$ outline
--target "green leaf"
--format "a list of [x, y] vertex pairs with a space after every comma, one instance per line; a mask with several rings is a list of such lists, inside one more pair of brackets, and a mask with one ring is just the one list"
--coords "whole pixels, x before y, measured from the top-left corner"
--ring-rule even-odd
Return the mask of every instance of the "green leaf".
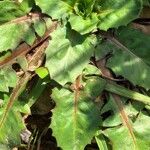
[[97, 95], [98, 97], [97, 93], [99, 93], [99, 94], [103, 91], [106, 86], [106, 84], [107, 82], [99, 77], [93, 77], [95, 76], [91, 77], [88, 77], [90, 78], [86, 81], [86, 85], [87, 85], [84, 89], [87, 94], [95, 99], [96, 99]]
[[96, 0], [78, 0], [75, 4], [74, 9], [76, 14], [78, 14], [80, 16], [89, 17], [91, 14], [93, 10], [94, 5]]
[[[24, 114], [29, 115], [31, 114], [31, 110], [29, 105], [27, 105], [29, 104], [25, 102], [27, 101], [22, 101], [22, 99], [18, 99], [15, 103], [13, 107], [14, 107], [14, 110]], [[8, 113], [8, 115], [9, 115], [9, 114]]]
[[9, 49], [13, 49], [17, 47], [17, 46], [20, 42], [25, 33], [24, 34], [25, 29], [27, 30], [29, 29], [25, 28], [24, 24], [20, 24], [13, 23], [9, 24], [4, 24], [0, 26], [0, 36], [4, 38], [1, 39], [0, 46], [0, 52], [4, 51], [5, 49], [5, 51]]
[[23, 70], [23, 71], [27, 71], [28, 67], [28, 63], [26, 57], [24, 56], [19, 56], [16, 60], [17, 62]]
[[69, 1], [71, 0], [56, 0], [58, 1], [53, 0], [49, 1], [50, 0], [35, 0], [36, 4], [37, 5], [41, 8], [43, 13], [45, 13], [49, 15], [54, 19], [59, 19], [63, 17], [65, 17], [69, 15], [69, 12], [72, 12], [73, 8], [70, 4], [71, 4], [75, 1], [71, 2]]
[[[101, 115], [102, 114], [109, 112], [110, 112], [111, 115], [108, 117], [107, 116], [103, 122], [103, 127], [112, 127], [120, 125], [122, 122], [120, 116], [119, 110], [117, 105], [116, 104], [116, 103], [112, 97], [113, 96], [109, 97], [109, 101], [105, 104], [101, 111]], [[122, 97], [121, 100], [124, 100]]]
[[[120, 126], [118, 125], [122, 124], [121, 115], [120, 113], [121, 107], [119, 111], [119, 106], [116, 102], [112, 96], [111, 94], [109, 97], [109, 98], [108, 102], [107, 102], [103, 108], [102, 107], [101, 114], [103, 114], [109, 112], [110, 112], [111, 115], [108, 118], [107, 116], [103, 122], [103, 126], [105, 127], [109, 127]], [[120, 97], [120, 100], [122, 104], [124, 110], [123, 110], [126, 114], [131, 120], [135, 120], [140, 111], [144, 108], [145, 105], [142, 105], [142, 103], [132, 102], [133, 103], [129, 102], [127, 104], [127, 99], [126, 99], [122, 97]]]
[[[21, 114], [20, 114], [16, 111], [13, 109], [10, 111], [9, 111], [6, 121], [4, 123], [0, 128], [0, 147], [4, 147], [8, 150], [9, 150], [21, 144], [20, 134], [23, 129], [25, 129], [25, 126], [22, 120]], [[9, 99], [7, 95], [4, 95], [3, 104], [0, 108], [0, 118], [1, 118], [4, 111], [5, 107], [2, 106], [5, 106], [5, 102]], [[1, 100], [2, 98], [2, 93], [0, 96]]]
[[22, 10], [21, 8], [21, 4], [19, 4], [13, 1], [8, 1], [4, 0], [6, 1], [0, 1], [0, 17], [1, 15], [0, 20], [0, 24], [4, 23], [5, 22], [9, 21], [22, 16], [25, 15], [26, 15], [26, 12], [27, 14], [29, 10], [26, 9]]
[[8, 92], [9, 91], [9, 87], [14, 87], [16, 84], [18, 79], [17, 78], [16, 72], [10, 67], [6, 67], [2, 69], [0, 69], [0, 84], [1, 82], [0, 87], [0, 91], [4, 92]]
[[[72, 92], [64, 88], [60, 89], [55, 88], [53, 91], [52, 96], [56, 103], [56, 106], [53, 111], [53, 115], [52, 120], [51, 127], [53, 131], [53, 135], [57, 138], [58, 146], [66, 150], [74, 149], [75, 150], [83, 150], [86, 145], [86, 144], [91, 143], [90, 142], [92, 138], [95, 134], [97, 130], [101, 120], [100, 115], [100, 110], [99, 105], [94, 102], [95, 98], [99, 95], [104, 87], [105, 83], [101, 82], [100, 86], [97, 86], [97, 78], [93, 78], [89, 80], [88, 79], [85, 86], [83, 90], [78, 91], [74, 91]], [[91, 87], [91, 91], [87, 90], [88, 89], [90, 89]]]
[[[29, 45], [32, 45], [34, 42], [36, 38], [36, 36], [34, 30], [33, 30], [31, 25], [30, 27], [28, 23], [27, 26], [23, 27], [25, 31], [21, 33], [23, 34], [22, 39], [24, 41]], [[18, 40], [20, 40], [20, 37], [18, 37]], [[21, 32], [21, 31], [20, 30], [20, 32]]]
[[10, 111], [8, 115], [8, 116], [7, 120], [3, 126], [2, 128], [1, 126], [0, 133], [0, 146], [3, 146], [4, 145], [10, 149], [14, 148], [16, 146], [21, 145], [21, 143], [20, 134], [23, 129], [25, 129], [25, 126], [22, 121], [21, 115], [16, 112], [12, 111]]
[[35, 70], [36, 74], [38, 74], [38, 76], [42, 79], [46, 77], [49, 73], [47, 69], [48, 68], [40, 67]]
[[[145, 127], [140, 125], [142, 122], [138, 121], [141, 116], [145, 118], [145, 115], [141, 113], [139, 116], [139, 114], [142, 110], [145, 107], [138, 103], [131, 103], [119, 96], [113, 94], [109, 94], [108, 101], [108, 102], [102, 109], [101, 114], [110, 112], [109, 113], [108, 117], [105, 117], [105, 119], [103, 122], [103, 127], [107, 128], [101, 132], [105, 133], [103, 134], [108, 137], [112, 146], [113, 147], [111, 148], [116, 150], [121, 148], [122, 150], [131, 149], [143, 149], [141, 148], [140, 147], [139, 138], [142, 138], [138, 136], [136, 132], [139, 132], [142, 128], [145, 129]], [[143, 143], [145, 143], [150, 142], [148, 139], [143, 139]], [[138, 125], [140, 126], [140, 129], [135, 130], [137, 124]], [[143, 136], [147, 136], [147, 133], [143, 133], [142, 132]], [[122, 148], [121, 147], [123, 143], [123, 142], [127, 141], [126, 142]], [[149, 118], [148, 116], [147, 120]], [[143, 121], [144, 122], [146, 123], [147, 122]], [[147, 148], [142, 148], [145, 149]]]
[[83, 73], [85, 75], [101, 75], [101, 73], [100, 68], [99, 70], [96, 66], [89, 64], [84, 68]]
[[4, 92], [8, 92], [9, 90], [6, 84], [5, 79], [3, 74], [1, 72], [0, 76], [0, 80], [1, 82], [0, 87], [0, 91]]
[[146, 64], [150, 65], [150, 61], [149, 48], [150, 36], [138, 30], [132, 29], [134, 28], [119, 28], [117, 31], [117, 36], [119, 40], [124, 46], [128, 47], [129, 50], [138, 57], [142, 59]]
[[[4, 24], [0, 26], [0, 36], [3, 37], [0, 42], [0, 52], [5, 51], [9, 49], [13, 49], [16, 48], [21, 41], [22, 40], [31, 41], [27, 43], [33, 44], [34, 40], [35, 40], [35, 35], [33, 35], [34, 34], [32, 30], [30, 28], [31, 26], [32, 25], [26, 22], [21, 22], [23, 23], [12, 23]], [[30, 40], [32, 35], [34, 36], [32, 39], [33, 40]], [[29, 36], [29, 31], [30, 33], [31, 36]]]
[[56, 1], [52, 0], [50, 1], [46, 0], [36, 0], [36, 4], [41, 8], [43, 13], [45, 13], [49, 15], [54, 19], [58, 19], [63, 18], [70, 17], [69, 22], [70, 22], [73, 29], [81, 33], [81, 34], [85, 34], [90, 32], [97, 28], [97, 23], [99, 29], [106, 30], [110, 28], [117, 27], [128, 24], [130, 22], [136, 18], [137, 18], [139, 14], [142, 7], [142, 1], [140, 0], [130, 0], [126, 1], [122, 0], [118, 0], [112, 1], [113, 0], [101, 1], [84, 0], [74, 1], [70, 2], [70, 0], [63, 1], [63, 0]]
[[105, 1], [104, 0], [97, 2], [99, 4], [95, 5], [95, 10], [96, 8], [98, 12], [99, 10], [99, 23], [98, 28], [102, 30], [107, 30], [114, 27], [116, 28], [122, 25], [126, 25], [133, 20], [138, 17], [139, 14], [142, 7], [142, 1], [140, 0], [125, 0], [127, 1], [121, 0], [109, 0]]
[[[118, 150], [122, 149], [123, 150], [132, 149], [145, 150], [149, 148], [150, 146], [150, 138], [149, 133], [150, 129], [149, 122], [150, 117], [145, 115], [141, 113], [140, 114], [136, 120], [135, 122], [132, 122], [133, 132], [135, 136], [135, 140], [136, 144], [137, 145], [133, 144], [133, 139], [129, 136], [127, 128], [126, 128], [123, 126], [119, 126], [111, 128], [109, 128], [105, 130], [104, 131], [105, 134], [111, 141], [113, 149]], [[143, 125], [144, 122], [144, 127]]]
[[37, 21], [39, 22], [35, 21], [34, 24], [34, 28], [37, 34], [41, 37], [43, 36], [46, 30], [46, 25], [44, 21], [42, 20]]
[[91, 36], [87, 37], [88, 36], [82, 36], [74, 30], [70, 30], [70, 29], [71, 28], [63, 26], [65, 27], [58, 27], [51, 35], [52, 38], [51, 43], [46, 50], [46, 66], [48, 69], [50, 73], [51, 78], [55, 80], [62, 85], [63, 85], [68, 82], [73, 82], [78, 75], [82, 73], [82, 71], [86, 66], [89, 62], [89, 60], [93, 53], [94, 44], [96, 39], [95, 36]]
[[85, 34], [91, 32], [95, 29], [97, 28], [97, 24], [99, 20], [97, 17], [97, 14], [93, 13], [90, 17], [86, 18], [84, 18], [81, 16], [73, 15], [75, 14], [70, 15], [69, 21], [71, 25], [72, 29], [76, 30], [77, 31], [81, 34]]
[[42, 93], [46, 87], [46, 83], [41, 79], [39, 79], [35, 86], [33, 88], [30, 92], [28, 98], [28, 103], [29, 107], [30, 107], [35, 103]]
[[125, 103], [123, 98], [117, 95], [113, 94], [109, 94], [109, 102], [113, 103], [112, 104], [110, 108], [108, 107], [110, 106], [104, 106], [106, 107], [105, 109], [106, 111], [106, 108], [111, 110], [108, 111], [111, 111], [111, 115], [107, 118], [104, 120], [103, 125], [103, 126], [108, 127], [113, 127], [122, 125], [127, 129], [128, 135], [129, 136], [131, 137], [133, 144], [134, 145], [136, 145], [135, 136], [133, 133], [133, 131], [129, 117], [129, 116], [126, 111], [125, 108], [124, 102]]
[[46, 28], [46, 24], [45, 22], [40, 20], [40, 18], [39, 14], [30, 14], [32, 15], [31, 19], [30, 17], [26, 15], [27, 16], [22, 16], [22, 18], [19, 18], [3, 24], [1, 25], [0, 26], [0, 36], [3, 37], [0, 42], [0, 52], [9, 50], [9, 49], [13, 50], [21, 43], [19, 42], [25, 41], [27, 44], [32, 45], [36, 39], [35, 30], [39, 36], [42, 36], [45, 32]]
[[105, 139], [103, 134], [100, 132], [101, 133], [98, 132], [95, 137], [99, 150], [109, 150], [108, 145], [107, 147], [106, 139]]
[[28, 11], [29, 13], [34, 5], [35, 5], [33, 0], [22, 0], [22, 2], [20, 4], [20, 9], [27, 13]]
[[113, 70], [116, 75], [120, 75], [127, 79], [135, 85], [138, 85], [148, 89], [150, 88], [150, 81], [149, 74], [150, 76], [149, 53], [149, 44], [148, 44], [150, 40], [149, 36], [145, 35], [141, 32], [126, 28], [121, 28], [123, 29], [118, 30], [118, 33], [117, 38], [111, 38], [109, 39], [111, 40], [107, 41], [102, 42], [98, 48], [96, 53], [97, 57], [101, 58], [106, 55], [105, 54], [113, 51], [113, 55], [108, 61], [107, 66]]
[[[95, 92], [98, 92], [96, 91], [100, 89], [96, 89], [100, 86], [102, 86], [102, 82], [103, 83], [103, 87], [104, 87], [106, 91], [119, 95], [125, 97], [129, 98], [133, 100], [135, 100], [143, 103], [146, 104], [150, 105], [150, 97], [146, 95], [144, 95], [138, 92], [136, 92], [132, 90], [131, 90], [119, 85], [112, 82], [111, 83], [99, 77], [96, 77], [96, 83], [93, 85], [96, 86], [97, 86], [97, 88], [95, 87]], [[90, 88], [88, 89], [86, 89], [88, 93], [93, 92], [90, 89]], [[95, 81], [91, 76], [90, 78], [92, 80], [93, 80], [94, 83]], [[91, 87], [93, 86], [92, 81], [91, 83]]]
[[79, 0], [79, 1], [75, 3], [74, 10], [75, 10], [75, 14], [72, 13], [70, 16], [69, 21], [71, 25], [71, 28], [77, 31], [81, 34], [85, 34], [93, 31], [96, 29], [97, 29], [97, 25], [99, 21], [98, 16], [97, 18], [97, 14], [95, 11], [93, 14], [92, 10], [93, 12], [94, 3], [95, 5], [95, 0]]

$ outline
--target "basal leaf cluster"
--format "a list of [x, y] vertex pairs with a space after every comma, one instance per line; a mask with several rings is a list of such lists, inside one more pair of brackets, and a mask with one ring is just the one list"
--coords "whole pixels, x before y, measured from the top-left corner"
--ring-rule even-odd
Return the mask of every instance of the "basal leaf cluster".
[[[150, 146], [150, 130], [149, 126], [150, 96], [149, 92], [150, 88], [150, 55], [149, 51], [150, 35], [145, 29], [148, 23], [147, 18], [142, 18], [144, 8], [149, 9], [149, 0], [47, 0], [24, 0], [20, 1], [6, 0], [0, 1], [0, 106], [0, 149], [4, 149], [9, 150], [18, 147], [22, 148], [22, 142], [25, 149], [42, 149], [41, 139], [48, 129], [52, 129], [52, 135], [56, 140], [57, 146], [65, 150], [79, 150], [88, 149], [87, 145], [95, 143], [96, 149], [105, 150], [148, 150]], [[41, 118], [43, 114], [51, 114], [49, 123], [42, 132], [38, 125], [32, 126], [25, 118], [34, 115], [32, 114], [40, 115]], [[26, 141], [22, 136], [25, 130], [30, 130], [33, 134]], [[50, 146], [49, 149], [54, 149]]]

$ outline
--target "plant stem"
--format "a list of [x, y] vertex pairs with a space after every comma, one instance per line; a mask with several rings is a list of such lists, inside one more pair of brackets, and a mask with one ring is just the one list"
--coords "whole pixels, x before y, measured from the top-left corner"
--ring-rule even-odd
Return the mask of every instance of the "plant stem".
[[126, 97], [140, 102], [144, 103], [148, 105], [150, 105], [150, 97], [134, 91], [127, 89], [119, 85], [111, 83], [107, 83], [106, 88], [105, 86], [105, 90], [110, 92], [113, 93], [120, 95], [124, 97]]

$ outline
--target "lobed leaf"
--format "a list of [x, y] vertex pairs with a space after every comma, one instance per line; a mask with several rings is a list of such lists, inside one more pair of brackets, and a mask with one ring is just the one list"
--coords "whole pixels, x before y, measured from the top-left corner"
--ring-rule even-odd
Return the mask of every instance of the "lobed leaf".
[[122, 44], [130, 49], [130, 51], [138, 57], [142, 59], [146, 64], [150, 65], [150, 61], [149, 48], [150, 36], [138, 30], [136, 30], [132, 28], [119, 28], [116, 34], [117, 34], [117, 37]]
[[82, 36], [78, 33], [76, 31], [72, 30], [67, 26], [68, 27], [63, 26], [65, 27], [58, 27], [51, 35], [52, 39], [51, 42], [46, 50], [46, 66], [48, 69], [50, 73], [51, 78], [55, 80], [62, 85], [63, 85], [68, 82], [73, 82], [78, 74], [81, 74], [83, 69], [84, 69], [89, 62], [89, 60], [93, 53], [94, 44], [96, 40], [95, 36], [91, 36], [87, 37], [86, 35]]
[[18, 3], [14, 1], [0, 1], [0, 17], [1, 15], [0, 22], [0, 36], [4, 38], [1, 38], [0, 47], [0, 52], [5, 51], [9, 49], [13, 49], [16, 48], [21, 41], [24, 40], [29, 44], [33, 44], [34, 41], [36, 37], [35, 36], [34, 32], [30, 29], [31, 25], [31, 22], [26, 18], [22, 18], [22, 20], [14, 21], [16, 18], [16, 20], [20, 17], [25, 16], [31, 9], [32, 4], [33, 6], [33, 0], [32, 2], [28, 0], [24, 0], [22, 3]]
[[99, 105], [94, 102], [96, 98], [101, 92], [104, 88], [105, 84], [106, 83], [101, 81], [101, 85], [99, 82], [96, 77], [91, 79], [87, 80], [86, 84], [83, 90], [77, 91], [72, 92], [64, 88], [60, 89], [55, 88], [53, 91], [52, 96], [56, 103], [56, 106], [53, 111], [53, 114], [51, 126], [53, 133], [57, 140], [59, 146], [66, 150], [74, 149], [75, 150], [83, 150], [84, 148], [90, 141], [95, 134], [101, 121], [101, 119], [99, 115], [100, 111]]
[[133, 20], [138, 17], [139, 14], [141, 10], [142, 6], [142, 1], [140, 0], [125, 0], [127, 1], [121, 0], [109, 0], [105, 1], [99, 1], [95, 7], [99, 12], [98, 16], [100, 21], [99, 20], [98, 28], [102, 30], [108, 30], [110, 28], [116, 28], [123, 25], [126, 25]]
[[21, 3], [18, 3], [14, 1], [9, 1], [11, 0], [7, 1], [6, 0], [4, 1], [0, 1], [0, 24], [7, 22], [14, 19], [25, 15], [30, 11], [29, 6], [29, 0], [25, 0]]
[[57, 1], [57, 2], [53, 0], [49, 1], [40, 0], [36, 0], [36, 4], [41, 8], [43, 13], [50, 15], [53, 19], [57, 19], [69, 17], [69, 21], [71, 25], [72, 29], [73, 29], [81, 33], [81, 34], [85, 34], [90, 32], [98, 28], [102, 30], [107, 30], [110, 28], [116, 28], [120, 26], [128, 24], [130, 22], [136, 18], [137, 18], [141, 10], [142, 6], [142, 1], [140, 0], [126, 0], [128, 1], [121, 0], [117, 0], [97, 1], [85, 0], [73, 1], [67, 0], [65, 1], [61, 0]]
[[32, 28], [32, 23], [35, 23], [35, 29], [38, 33], [38, 34], [42, 35], [45, 33], [43, 33], [45, 29], [44, 29], [40, 31], [37, 28], [41, 23], [38, 16], [35, 15], [33, 18], [33, 20], [30, 19], [26, 16], [24, 16], [24, 17], [14, 21], [6, 23], [7, 24], [2, 24], [0, 27], [0, 36], [4, 38], [1, 39], [0, 46], [0, 52], [5, 51], [9, 49], [13, 50], [19, 45], [21, 41], [25, 41], [26, 42], [30, 45], [32, 45], [36, 38], [34, 30]]
[[[147, 149], [149, 146], [150, 142], [148, 139], [148, 137], [146, 135], [147, 138], [143, 138], [142, 136], [137, 136], [142, 133], [143, 136], [148, 134], [148, 126], [146, 123], [146, 127], [142, 125], [142, 121], [141, 119], [147, 119], [144, 121], [145, 123], [149, 120], [147, 120], [149, 117], [142, 113], [140, 113], [140, 111], [145, 107], [141, 105], [139, 106], [140, 103], [132, 103], [132, 105], [126, 101], [126, 100], [112, 94], [109, 94], [109, 99], [108, 103], [104, 106], [101, 112], [102, 114], [105, 113], [110, 112], [108, 113], [112, 115], [108, 115], [103, 122], [103, 127], [107, 128], [106, 129], [102, 131], [106, 137], [107, 136], [110, 140], [110, 141], [112, 148], [113, 149], [117, 150], [121, 148], [121, 149], [125, 150], [128, 149]], [[143, 131], [144, 128], [145, 133], [141, 132]], [[101, 138], [101, 141], [99, 138], [99, 141], [103, 142]], [[101, 135], [102, 133], [100, 132], [99, 134]], [[121, 147], [123, 145], [122, 149]], [[125, 142], [126, 144], [123, 143]]]
[[98, 57], [100, 58], [104, 57], [107, 53], [113, 53], [113, 55], [108, 61], [107, 66], [111, 68], [115, 73], [116, 75], [120, 75], [124, 77], [134, 84], [134, 85], [138, 85], [148, 89], [150, 88], [150, 81], [149, 74], [150, 76], [149, 56], [149, 46], [146, 42], [150, 41], [150, 40], [149, 36], [145, 35], [142, 33], [138, 31], [131, 29], [125, 28], [121, 28], [123, 29], [119, 29], [118, 33], [116, 37], [117, 38], [110, 38], [110, 40], [102, 43], [99, 46], [96, 53], [97, 59]]
[[70, 17], [68, 21], [70, 22], [72, 29], [76, 30], [77, 31], [81, 34], [83, 34], [81, 35], [94, 31], [97, 27], [97, 23], [98, 25], [99, 20], [96, 13], [92, 13], [91, 16], [85, 19], [81, 16], [73, 15], [75, 14], [70, 15]]
[[50, 0], [35, 0], [36, 5], [38, 5], [42, 10], [42, 12], [47, 14], [53, 18], [54, 19], [58, 19], [68, 16], [71, 11], [72, 13], [73, 7], [72, 9], [72, 5], [75, 1], [70, 2], [70, 0], [56, 0], [58, 1], [53, 0], [49, 1]]
[[[104, 132], [106, 136], [108, 136], [112, 143], [112, 145], [113, 149], [117, 150], [122, 149], [124, 150], [129, 149], [140, 149], [138, 150], [148, 149], [150, 147], [149, 134], [149, 116], [147, 116], [142, 113], [140, 113], [140, 114], [136, 120], [135, 122], [132, 122], [133, 132], [135, 136], [136, 144], [137, 145], [133, 144], [133, 139], [129, 136], [127, 128], [126, 128], [123, 126], [119, 126], [111, 128], [106, 129]], [[143, 125], [144, 122], [144, 127]], [[127, 144], [124, 144], [125, 143]]]

